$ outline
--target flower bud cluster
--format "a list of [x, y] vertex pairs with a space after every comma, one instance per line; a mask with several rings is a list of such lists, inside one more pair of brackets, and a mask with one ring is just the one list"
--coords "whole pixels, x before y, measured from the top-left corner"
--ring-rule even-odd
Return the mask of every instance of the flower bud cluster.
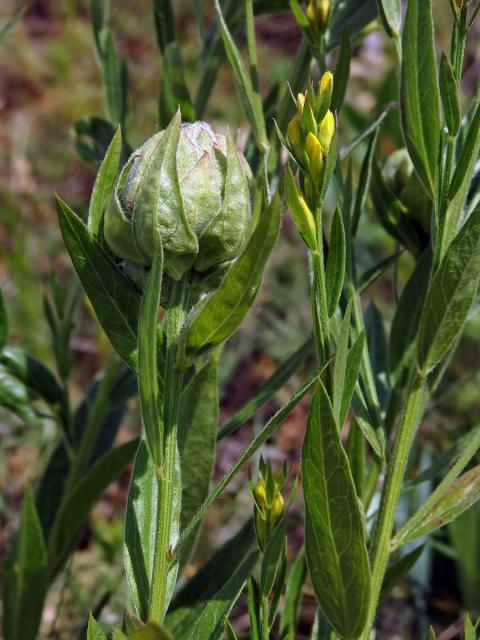
[[255, 485], [250, 479], [250, 487], [254, 500], [254, 515], [255, 529], [258, 542], [261, 549], [265, 549], [274, 531], [281, 520], [284, 512], [284, 501], [281, 491], [285, 478], [285, 469], [279, 477], [275, 479], [271, 466], [265, 463], [262, 458], [260, 465], [259, 478]]
[[290, 154], [300, 168], [302, 189], [297, 185], [292, 170], [288, 167], [286, 179], [286, 196], [288, 205], [300, 234], [310, 249], [315, 251], [316, 243], [316, 228], [312, 209], [316, 206], [317, 196], [322, 190], [325, 173], [325, 164], [336, 129], [335, 117], [330, 108], [333, 89], [333, 75], [328, 70], [321, 79], [315, 92], [312, 82], [305, 93], [300, 93], [295, 101], [297, 112], [288, 125], [285, 144]]
[[315, 37], [322, 35], [325, 31], [327, 26], [330, 13], [330, 0], [310, 0], [307, 7], [306, 16], [310, 27]]

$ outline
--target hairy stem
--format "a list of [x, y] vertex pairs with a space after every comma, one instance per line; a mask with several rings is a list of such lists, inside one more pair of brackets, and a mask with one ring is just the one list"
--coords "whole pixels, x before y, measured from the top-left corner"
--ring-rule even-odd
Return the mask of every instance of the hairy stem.
[[182, 329], [188, 309], [188, 284], [185, 279], [173, 284], [171, 292], [171, 306], [168, 311], [166, 326], [166, 354], [164, 378], [165, 384], [163, 407], [164, 436], [162, 465], [157, 469], [158, 497], [157, 524], [153, 573], [150, 600], [149, 619], [155, 623], [162, 624], [168, 605], [169, 595], [169, 575], [171, 568], [172, 530], [176, 530], [175, 516], [175, 486], [177, 482], [178, 464], [177, 430], [183, 378], [183, 372], [177, 368], [178, 357], [181, 350]]

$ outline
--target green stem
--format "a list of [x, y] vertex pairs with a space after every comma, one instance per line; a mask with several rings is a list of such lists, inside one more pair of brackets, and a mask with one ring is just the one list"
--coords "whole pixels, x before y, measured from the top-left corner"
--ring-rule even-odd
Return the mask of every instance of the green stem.
[[315, 211], [314, 215], [317, 233], [317, 250], [311, 252], [311, 256], [313, 271], [313, 277], [311, 297], [313, 329], [318, 365], [320, 369], [328, 360], [330, 355], [329, 338], [330, 332], [326, 288], [326, 283], [324, 259], [321, 205], [320, 202]]
[[268, 620], [269, 616], [269, 604], [268, 597], [262, 596], [261, 602], [262, 610], [262, 640], [269, 640], [270, 634], [269, 624]]
[[411, 374], [407, 393], [406, 402], [399, 426], [392, 456], [388, 463], [376, 525], [373, 535], [371, 549], [372, 574], [371, 579], [371, 591], [367, 624], [359, 640], [368, 640], [371, 635], [371, 629], [373, 625], [383, 582], [391, 551], [390, 542], [409, 453], [414, 434], [418, 423], [420, 411], [423, 407], [423, 401], [425, 389], [425, 379], [414, 369]]
[[158, 497], [157, 524], [154, 563], [150, 599], [149, 620], [162, 625], [168, 604], [169, 594], [169, 574], [171, 567], [172, 529], [175, 528], [174, 517], [175, 488], [177, 481], [178, 463], [177, 431], [183, 379], [183, 372], [177, 367], [178, 357], [181, 351], [182, 329], [188, 309], [188, 283], [185, 278], [178, 282], [174, 282], [171, 291], [171, 298], [166, 323], [166, 355], [164, 379], [165, 383], [163, 409], [164, 429], [163, 457], [161, 467], [157, 469]]

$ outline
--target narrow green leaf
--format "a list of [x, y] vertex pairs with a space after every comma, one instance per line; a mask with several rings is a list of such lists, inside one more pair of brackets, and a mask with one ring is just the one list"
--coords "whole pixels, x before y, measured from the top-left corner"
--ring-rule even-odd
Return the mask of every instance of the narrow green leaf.
[[0, 365], [0, 405], [6, 408], [13, 413], [19, 416], [24, 422], [34, 424], [37, 422], [38, 417], [34, 407], [32, 405], [32, 395], [23, 383], [9, 373], [5, 366]]
[[162, 241], [158, 227], [155, 226], [153, 232], [155, 236], [155, 250], [151, 268], [147, 280], [146, 288], [140, 306], [138, 336], [138, 383], [142, 421], [147, 441], [153, 460], [158, 468], [162, 463], [164, 432], [163, 417], [161, 411], [161, 398], [159, 390], [157, 353], [158, 313], [161, 298], [163, 267], [163, 250]]
[[344, 424], [351, 402], [361, 365], [365, 341], [365, 335], [363, 330], [356, 339], [347, 355], [345, 376], [344, 381], [344, 385], [339, 414], [339, 426]]
[[286, 535], [286, 523], [282, 522], [275, 530], [266, 547], [262, 560], [261, 568], [260, 589], [263, 597], [268, 597], [273, 588], [280, 560], [285, 547]]
[[362, 165], [361, 170], [351, 225], [353, 235], [356, 235], [361, 215], [364, 210], [366, 199], [369, 192], [372, 175], [372, 165], [379, 133], [379, 128], [376, 128], [372, 134], [369, 143]]
[[309, 25], [308, 21], [305, 14], [302, 9], [298, 1], [299, 0], [289, 0], [289, 5], [298, 25], [303, 29], [308, 29]]
[[345, 447], [357, 495], [362, 496], [364, 489], [365, 463], [365, 443], [363, 433], [359, 426], [357, 421], [354, 416], [351, 422], [349, 429], [347, 441]]
[[365, 314], [365, 327], [367, 346], [376, 388], [380, 404], [381, 409], [386, 411], [390, 393], [389, 366], [387, 340], [385, 328], [382, 315], [374, 303], [370, 302]]
[[112, 633], [112, 640], [127, 640], [127, 637], [120, 628], [116, 627], [114, 627]]
[[186, 329], [186, 356], [192, 358], [224, 342], [238, 327], [252, 306], [262, 279], [264, 269], [279, 233], [281, 217], [281, 202], [277, 194], [262, 215], [244, 251], [228, 271], [220, 286], [211, 296], [200, 302], [199, 309], [194, 310]]
[[339, 154], [340, 162], [345, 159], [363, 142], [377, 129], [381, 126], [386, 117], [395, 106], [395, 103], [389, 103], [387, 106], [374, 121], [369, 124], [345, 147], [340, 150]]
[[346, 23], [341, 35], [340, 46], [337, 64], [335, 68], [334, 79], [334, 86], [331, 103], [331, 108], [333, 112], [338, 112], [342, 107], [345, 97], [350, 72], [350, 68], [352, 53], [352, 46], [348, 26]]
[[448, 207], [443, 221], [441, 221], [441, 255], [443, 256], [453, 238], [456, 236], [471, 184], [472, 176], [480, 154], [480, 102], [476, 109], [471, 122], [468, 128], [467, 134], [457, 163], [448, 194]]
[[427, 640], [436, 640], [437, 637], [435, 632], [432, 626], [430, 626], [428, 633]]
[[218, 17], [223, 41], [230, 64], [232, 68], [235, 85], [246, 116], [253, 130], [258, 147], [262, 150], [266, 150], [268, 145], [265, 127], [265, 122], [262, 103], [260, 95], [253, 87], [250, 78], [245, 70], [240, 52], [233, 39], [223, 15], [219, 0], [215, 0], [214, 4]]
[[328, 396], [320, 380], [312, 401], [302, 453], [302, 466], [305, 506], [305, 546], [308, 569], [318, 601], [333, 627], [343, 637], [352, 638], [360, 636], [366, 621], [370, 588], [370, 571], [366, 546], [364, 524], [347, 457], [341, 443], [339, 432]]
[[296, 633], [299, 607], [301, 599], [303, 586], [305, 581], [307, 570], [305, 558], [305, 552], [303, 548], [295, 559], [290, 569], [287, 580], [285, 598], [284, 604], [281, 612], [280, 629], [281, 636], [288, 632], [293, 639]]
[[102, 232], [103, 220], [103, 214], [112, 196], [119, 167], [122, 148], [122, 141], [121, 130], [119, 126], [109, 146], [106, 154], [102, 162], [95, 181], [89, 206], [88, 225], [88, 229], [95, 239], [100, 240]]
[[247, 594], [248, 610], [250, 625], [250, 630], [251, 640], [261, 640], [260, 630], [261, 626], [260, 615], [260, 592], [258, 584], [254, 577], [250, 576], [247, 583]]
[[46, 550], [40, 522], [37, 514], [31, 489], [27, 488], [23, 500], [19, 530], [14, 539], [4, 564], [3, 595], [3, 632], [6, 640], [36, 640], [48, 584], [48, 571]]
[[7, 371], [24, 385], [34, 397], [40, 397], [51, 405], [59, 407], [62, 402], [63, 397], [63, 393], [53, 373], [41, 362], [21, 349], [16, 347], [6, 347], [0, 355], [0, 363]]
[[134, 439], [110, 451], [100, 458], [82, 478], [62, 505], [58, 514], [49, 543], [49, 551], [50, 561], [54, 568], [62, 563], [65, 555], [77, 537], [81, 527], [94, 505], [105, 490], [119, 475], [132, 459], [138, 447], [138, 439]]
[[403, 556], [388, 566], [382, 585], [381, 596], [382, 599], [389, 595], [393, 588], [408, 576], [408, 575], [422, 554], [424, 549], [425, 545], [420, 545]]
[[333, 410], [335, 418], [340, 428], [344, 424], [340, 422], [340, 417], [342, 400], [345, 384], [345, 379], [351, 322], [352, 302], [350, 301], [345, 312], [341, 325], [337, 342], [333, 373], [333, 391], [332, 398]]
[[100, 32], [101, 60], [103, 86], [106, 106], [109, 120], [116, 125], [124, 123], [126, 112], [126, 96], [124, 90], [123, 66], [122, 62], [118, 60], [112, 33], [107, 26]]
[[442, 527], [455, 519], [477, 502], [480, 498], [480, 465], [475, 467], [461, 476], [451, 485], [449, 489], [425, 517], [423, 521], [415, 528], [409, 531], [408, 535], [402, 537], [402, 545], [421, 536], [426, 535]]
[[399, 37], [402, 15], [401, 0], [377, 0], [378, 11], [386, 31], [390, 37]]
[[357, 287], [360, 294], [365, 292], [370, 285], [374, 283], [392, 266], [396, 263], [402, 251], [399, 251], [376, 264], [375, 266], [362, 273], [358, 278]]
[[107, 640], [107, 636], [100, 625], [95, 619], [90, 612], [87, 633], [87, 640]]
[[326, 274], [327, 301], [329, 318], [333, 316], [336, 310], [341, 294], [344, 282], [345, 275], [346, 255], [346, 246], [345, 231], [341, 214], [338, 207], [333, 215], [327, 265]]
[[230, 612], [240, 594], [247, 579], [256, 563], [259, 554], [258, 551], [254, 551], [247, 558], [235, 573], [231, 577], [220, 591], [215, 594], [212, 600], [207, 603], [202, 612], [188, 640], [219, 640], [223, 629], [223, 622], [225, 618]]
[[100, 323], [115, 349], [132, 370], [136, 371], [137, 332], [140, 297], [127, 278], [123, 276], [81, 220], [61, 199], [57, 197], [57, 210], [61, 231], [75, 269], [96, 313]]
[[453, 68], [448, 58], [442, 52], [440, 67], [440, 92], [445, 120], [449, 131], [449, 135], [456, 136], [459, 130], [461, 122], [461, 112], [457, 85]]
[[171, 0], [153, 0], [154, 14], [154, 19], [156, 32], [157, 42], [160, 51], [164, 54], [166, 49], [169, 44], [175, 41], [175, 20]]
[[[184, 530], [208, 495], [215, 457], [219, 413], [218, 396], [217, 367], [216, 358], [211, 358], [209, 362], [196, 373], [182, 392], [178, 431], [178, 444], [180, 453], [182, 486], [180, 529]], [[182, 551], [180, 564], [181, 568], [187, 563], [196, 540], [198, 529], [191, 534], [190, 540], [186, 543]]]
[[247, 402], [227, 420], [218, 431], [217, 440], [221, 440], [246, 422], [255, 414], [257, 410], [272, 398], [275, 393], [290, 379], [293, 374], [313, 351], [314, 347], [314, 342], [313, 337], [309, 337], [294, 353], [285, 360], [275, 372], [257, 391], [252, 394]]
[[[110, 144], [115, 134], [116, 129], [110, 122], [105, 119], [93, 116], [87, 116], [77, 121], [73, 124], [72, 131], [76, 150], [81, 158], [97, 167], [103, 160]], [[125, 153], [128, 157], [130, 150], [124, 139]]]
[[428, 194], [433, 199], [435, 195], [435, 182], [439, 143], [441, 130], [439, 93], [435, 58], [434, 37], [432, 13], [432, 0], [409, 0], [403, 33], [403, 48], [400, 97], [402, 126], [406, 145], [415, 168]]
[[142, 440], [136, 454], [128, 497], [125, 523], [124, 564], [130, 596], [137, 615], [141, 620], [146, 620], [148, 616], [149, 601], [154, 559], [158, 501], [158, 484], [156, 479], [154, 463], [145, 440]]
[[0, 353], [6, 344], [8, 337], [9, 329], [9, 325], [7, 312], [3, 295], [0, 288]]
[[429, 371], [441, 361], [459, 335], [476, 296], [480, 273], [480, 205], [471, 215], [450, 245], [431, 282], [420, 319], [418, 343], [418, 364], [423, 371]]
[[166, 47], [164, 51], [163, 73], [161, 83], [159, 97], [159, 111], [160, 123], [163, 128], [167, 126], [179, 108], [184, 121], [191, 121], [195, 120], [195, 111], [191, 101], [190, 93], [185, 78], [184, 66], [180, 48], [175, 42], [171, 42]]
[[396, 308], [391, 327], [389, 339], [389, 360], [391, 374], [395, 382], [400, 380], [403, 371], [408, 364], [418, 331], [420, 316], [421, 315], [430, 276], [432, 257], [431, 249], [427, 248], [418, 260], [414, 270], [403, 289]]
[[168, 618], [178, 609], [190, 609], [196, 605], [212, 599], [215, 593], [221, 589], [228, 579], [238, 568], [250, 552], [256, 543], [253, 520], [249, 519], [239, 531], [225, 542], [185, 585], [176, 595], [169, 608]]

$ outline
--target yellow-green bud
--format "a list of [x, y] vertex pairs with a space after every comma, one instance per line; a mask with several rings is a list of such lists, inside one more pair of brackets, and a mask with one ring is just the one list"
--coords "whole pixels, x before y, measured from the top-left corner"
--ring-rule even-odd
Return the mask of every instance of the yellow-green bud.
[[321, 145], [326, 155], [328, 153], [335, 131], [335, 119], [333, 114], [329, 109], [319, 126], [318, 138]]
[[269, 515], [270, 517], [270, 522], [271, 530], [273, 530], [282, 518], [284, 510], [284, 500], [282, 494], [277, 490]]
[[306, 140], [306, 151], [309, 162], [310, 174], [315, 185], [319, 185], [322, 181], [324, 169], [324, 149], [317, 137], [313, 133], [309, 133]]
[[133, 153], [121, 173], [115, 189], [115, 199], [105, 215], [104, 232], [106, 243], [119, 258], [149, 267], [157, 248], [155, 241], [155, 228], [160, 230], [164, 256], [164, 272], [177, 281], [188, 271], [204, 272], [238, 256], [249, 234], [251, 217], [250, 186], [251, 172], [245, 159], [238, 151], [231, 136], [214, 133], [206, 122], [182, 123], [178, 112], [167, 128], [153, 136], [139, 149]]
[[317, 121], [322, 121], [327, 113], [330, 107], [333, 90], [333, 75], [330, 71], [326, 71], [323, 75], [319, 83], [316, 101], [316, 113]]
[[298, 158], [302, 158], [305, 148], [305, 143], [303, 131], [299, 115], [293, 117], [288, 126], [287, 131], [287, 140], [290, 146], [293, 155]]
[[265, 485], [262, 479], [260, 479], [255, 486], [254, 491], [254, 495], [257, 503], [259, 507], [263, 509], [266, 506], [267, 500]]
[[310, 0], [306, 12], [306, 16], [310, 26], [314, 34], [320, 34], [324, 32], [328, 22], [330, 10], [330, 0]]
[[306, 96], [305, 94], [299, 93], [297, 97], [296, 105], [298, 113], [301, 119], [303, 112]]
[[300, 235], [311, 251], [315, 251], [317, 246], [316, 235], [316, 224], [312, 213], [302, 193], [296, 183], [290, 167], [288, 167], [286, 177], [286, 183], [285, 187], [287, 203], [296, 227]]

